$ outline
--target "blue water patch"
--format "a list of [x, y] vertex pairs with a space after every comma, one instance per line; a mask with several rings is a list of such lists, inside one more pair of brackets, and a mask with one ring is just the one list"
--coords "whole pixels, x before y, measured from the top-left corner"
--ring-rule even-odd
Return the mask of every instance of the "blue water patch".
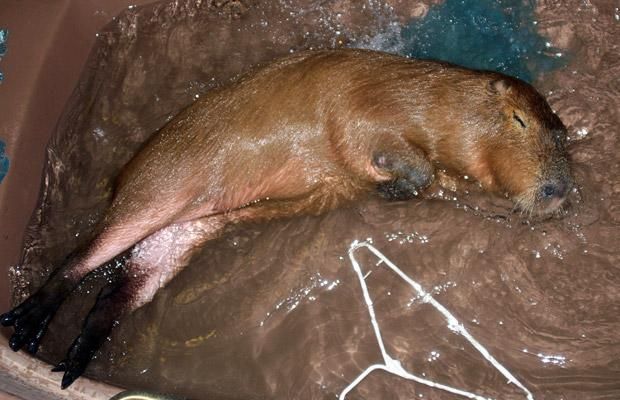
[[[9, 166], [9, 159], [5, 153], [5, 143], [0, 139], [0, 184], [8, 172]], [[0, 60], [5, 54], [7, 49], [6, 44], [8, 37], [8, 30], [4, 29], [0, 29]], [[3, 75], [0, 70], [0, 84], [3, 79]]]
[[[7, 50], [7, 44], [6, 44], [8, 37], [8, 30], [6, 29], [0, 29], [0, 60], [5, 54]], [[0, 83], [1, 83], [4, 77], [3, 73], [0, 70]]]
[[0, 142], [0, 183], [1, 183], [8, 171], [9, 167], [9, 160], [5, 153], [5, 144], [1, 139]]
[[531, 82], [540, 74], [565, 65], [565, 55], [555, 48], [537, 33], [533, 1], [519, 0], [447, 0], [443, 3], [430, 8], [425, 18], [414, 20], [402, 29], [400, 33], [403, 44], [402, 53], [410, 57], [441, 60], [471, 68], [498, 71]]

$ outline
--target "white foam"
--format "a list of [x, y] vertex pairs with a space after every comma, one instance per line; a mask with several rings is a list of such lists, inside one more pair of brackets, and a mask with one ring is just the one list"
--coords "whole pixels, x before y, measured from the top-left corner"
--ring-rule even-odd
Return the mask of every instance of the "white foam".
[[367, 242], [354, 241], [351, 245], [348, 252], [353, 269], [356, 273], [361, 286], [379, 348], [383, 358], [383, 363], [371, 365], [346, 387], [339, 395], [339, 400], [344, 400], [348, 394], [365, 378], [372, 372], [376, 370], [383, 370], [394, 375], [434, 388], [442, 390], [471, 399], [482, 400], [490, 399], [481, 395], [435, 382], [413, 374], [403, 368], [400, 362], [389, 355], [386, 351], [380, 327], [376, 317], [372, 299], [365, 281], [365, 277], [357, 260], [354, 255], [355, 251], [360, 248], [365, 247], [381, 260], [384, 264], [414, 289], [417, 294], [443, 315], [447, 323], [448, 328], [461, 335], [495, 368], [511, 383], [520, 389], [528, 400], [534, 400], [533, 395], [520, 381], [492, 356], [486, 348], [476, 340], [458, 320], [442, 305], [433, 298], [430, 293], [426, 292], [419, 283], [412, 279], [373, 246]]

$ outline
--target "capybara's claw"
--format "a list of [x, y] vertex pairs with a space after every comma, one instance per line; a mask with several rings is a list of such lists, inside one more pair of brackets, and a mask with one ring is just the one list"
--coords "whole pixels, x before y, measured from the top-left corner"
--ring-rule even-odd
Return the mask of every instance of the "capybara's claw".
[[26, 340], [26, 338], [22, 335], [16, 333], [14, 334], [13, 334], [9, 340], [9, 346], [13, 351], [17, 351], [22, 347]]
[[40, 327], [36, 332], [33, 338], [27, 343], [26, 347], [26, 351], [33, 355], [37, 353], [41, 340], [54, 313], [47, 315], [45, 319], [41, 322]]
[[80, 375], [82, 373], [77, 373], [77, 374], [70, 370], [66, 370], [64, 374], [61, 383], [61, 389], [65, 389], [71, 385]]
[[66, 362], [64, 361], [62, 361], [56, 365], [51, 371], [54, 372], [62, 372], [66, 371]]
[[73, 383], [83, 372], [85, 368], [85, 366], [79, 368], [66, 370], [63, 376], [61, 383], [61, 389], [65, 389]]
[[0, 315], [0, 323], [1, 325], [6, 327], [11, 326], [14, 324], [15, 319], [15, 315], [13, 311], [10, 311]]
[[73, 343], [70, 348], [65, 359], [58, 364], [52, 371], [57, 372], [64, 372], [60, 388], [65, 389], [69, 386], [79, 377], [84, 373], [88, 364], [107, 336], [102, 337], [96, 334], [92, 334], [83, 330]]
[[64, 372], [61, 382], [61, 389], [65, 389], [71, 385], [85, 370], [88, 363], [91, 357], [90, 355], [84, 357], [84, 354], [79, 354], [74, 351], [76, 344], [80, 338], [78, 337], [70, 349], [66, 359], [60, 362], [57, 366], [52, 369], [52, 372]]

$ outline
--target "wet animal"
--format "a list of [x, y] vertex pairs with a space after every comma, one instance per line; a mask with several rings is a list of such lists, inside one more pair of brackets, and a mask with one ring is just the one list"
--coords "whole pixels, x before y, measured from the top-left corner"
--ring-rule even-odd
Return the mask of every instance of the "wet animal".
[[69, 386], [83, 371], [119, 317], [149, 302], [161, 286], [171, 280], [188, 262], [195, 249], [217, 236], [228, 223], [322, 213], [375, 192], [388, 199], [404, 200], [414, 197], [434, 180], [437, 168], [474, 178], [489, 192], [509, 196], [520, 209], [530, 214], [549, 215], [562, 205], [572, 185], [570, 166], [565, 148], [566, 128], [536, 89], [519, 80], [493, 72], [470, 70], [440, 62], [413, 60], [378, 52], [359, 50], [330, 50], [299, 53], [258, 68], [228, 85], [212, 91], [180, 113], [155, 134], [121, 172], [112, 201], [91, 243], [71, 254], [42, 287], [14, 309], [0, 316], [1, 324], [15, 327], [9, 344], [14, 351], [23, 347], [35, 354], [48, 325], [61, 304], [89, 272], [110, 264], [121, 266], [118, 279], [103, 289], [84, 323], [81, 332], [55, 370], [64, 372], [62, 388]]

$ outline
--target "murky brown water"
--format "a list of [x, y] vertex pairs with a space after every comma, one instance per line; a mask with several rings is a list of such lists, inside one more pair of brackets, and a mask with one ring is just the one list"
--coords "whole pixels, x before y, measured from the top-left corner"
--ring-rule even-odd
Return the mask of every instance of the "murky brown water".
[[[437, 199], [390, 203], [373, 200], [325, 215], [236, 227], [204, 248], [188, 268], [156, 296], [154, 301], [122, 322], [89, 369], [88, 375], [126, 387], [158, 390], [201, 399], [335, 399], [365, 368], [382, 361], [360, 285], [347, 254], [351, 241], [371, 238], [373, 245], [434, 296], [500, 364], [539, 399], [620, 399], [620, 158], [620, 10], [616, 1], [542, 2], [537, 9], [538, 26], [554, 45], [572, 53], [568, 66], [535, 83], [568, 126], [579, 191], [564, 218], [535, 223], [507, 212], [492, 198], [445, 193]], [[391, 22], [423, 14], [427, 7], [416, 2], [394, 1], [395, 11], [375, 1], [361, 2], [299, 0], [247, 6], [245, 2], [206, 2], [199, 8], [190, 0], [129, 10], [104, 31], [49, 148], [43, 195], [27, 236], [24, 264], [12, 271], [18, 300], [40, 285], [50, 268], [88, 238], [110, 196], [112, 178], [143, 141], [195, 97], [253, 65], [297, 49], [366, 43]], [[495, 399], [522, 399], [526, 395], [495, 368], [430, 305], [364, 247], [355, 253], [363, 268], [387, 351], [409, 372], [439, 383]], [[58, 362], [75, 336], [98, 290], [93, 278], [60, 311], [42, 345], [43, 357]], [[449, 399], [461, 397], [376, 370], [346, 397], [353, 399]]]

